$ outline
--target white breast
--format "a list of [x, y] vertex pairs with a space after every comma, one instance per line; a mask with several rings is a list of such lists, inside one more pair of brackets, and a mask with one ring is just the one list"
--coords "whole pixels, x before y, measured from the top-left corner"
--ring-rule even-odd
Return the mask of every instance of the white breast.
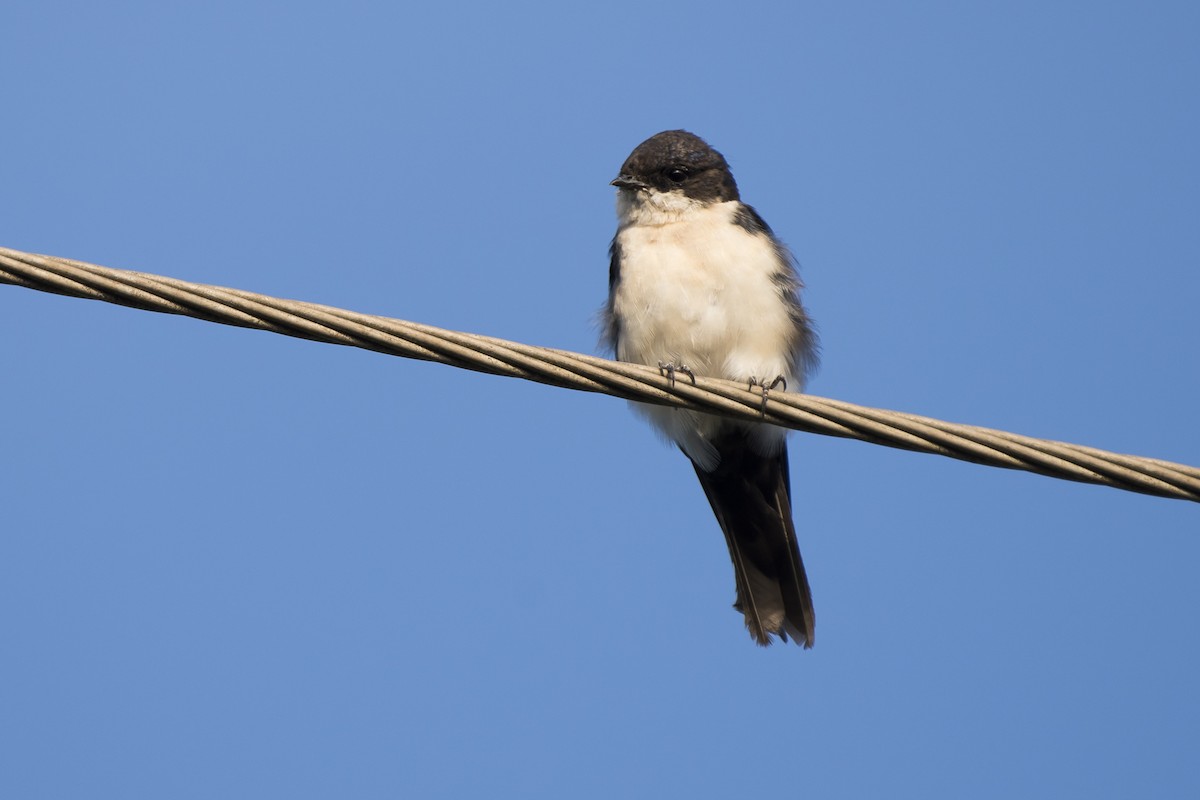
[[[621, 252], [620, 278], [612, 299], [612, 312], [619, 321], [618, 359], [655, 366], [665, 361], [690, 368], [696, 375], [771, 382], [776, 376], [785, 376], [790, 390], [800, 390], [800, 376], [791, 374], [791, 351], [794, 341], [794, 324], [775, 278], [781, 268], [773, 242], [765, 235], [752, 233], [733, 221], [739, 205], [736, 201], [704, 206], [676, 195], [657, 196], [658, 203], [621, 201], [618, 209], [621, 223], [616, 240]], [[639, 410], [704, 468], [715, 467], [715, 456], [707, 440], [721, 423], [715, 418], [644, 405]], [[783, 440], [780, 430], [764, 426], [760, 433], [767, 450]]]
[[737, 380], [787, 378], [792, 389], [796, 377], [789, 374], [794, 325], [775, 278], [780, 269], [774, 244], [765, 236], [753, 234], [732, 221], [739, 203], [731, 202], [706, 206], [697, 204], [663, 224], [630, 224], [621, 228], [616, 239], [622, 254], [620, 278], [613, 299], [613, 312], [620, 321], [619, 359], [656, 366], [659, 361], [685, 365], [701, 375]]

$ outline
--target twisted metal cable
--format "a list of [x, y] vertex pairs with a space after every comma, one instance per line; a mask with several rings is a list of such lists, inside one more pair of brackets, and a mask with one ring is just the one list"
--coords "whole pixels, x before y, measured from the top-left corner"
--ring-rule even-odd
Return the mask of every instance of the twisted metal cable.
[[774, 391], [764, 410], [760, 393], [742, 383], [706, 378], [672, 382], [652, 368], [450, 330], [310, 303], [280, 299], [244, 291], [194, 283], [151, 274], [107, 268], [73, 260], [0, 248], [0, 283], [173, 314], [451, 365], [456, 367], [751, 421], [760, 421], [807, 432], [856, 439], [882, 445], [1164, 497], [1200, 501], [1200, 468], [1112, 452], [801, 394]]

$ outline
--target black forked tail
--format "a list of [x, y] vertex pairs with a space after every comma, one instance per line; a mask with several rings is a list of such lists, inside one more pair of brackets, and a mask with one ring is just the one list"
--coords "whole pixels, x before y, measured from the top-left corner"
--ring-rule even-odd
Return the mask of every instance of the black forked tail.
[[720, 462], [714, 471], [706, 472], [694, 464], [697, 475], [726, 538], [735, 573], [737, 597], [734, 607], [744, 614], [746, 625], [758, 645], [770, 645], [772, 633], [785, 641], [790, 635], [807, 649], [813, 645], [815, 618], [810, 589], [799, 550], [792, 517], [787, 454], [785, 445], [774, 455], [764, 456], [751, 449], [743, 431], [728, 434], [713, 442], [720, 455]]

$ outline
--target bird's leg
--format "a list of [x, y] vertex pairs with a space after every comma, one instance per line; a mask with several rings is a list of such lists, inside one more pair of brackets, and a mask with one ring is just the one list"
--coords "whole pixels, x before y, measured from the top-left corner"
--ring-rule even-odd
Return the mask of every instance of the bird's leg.
[[752, 391], [755, 386], [761, 387], [762, 395], [760, 413], [765, 416], [765, 411], [769, 392], [782, 384], [784, 391], [788, 390], [786, 379], [783, 375], [777, 375], [769, 385], [765, 381], [760, 381], [754, 376], [750, 376], [748, 389]]
[[685, 365], [678, 365], [673, 361], [668, 362], [658, 361], [658, 368], [660, 373], [667, 377], [669, 384], [673, 387], [675, 383], [675, 376], [677, 372], [685, 374], [690, 378], [692, 385], [696, 384], [695, 375], [692, 369]]

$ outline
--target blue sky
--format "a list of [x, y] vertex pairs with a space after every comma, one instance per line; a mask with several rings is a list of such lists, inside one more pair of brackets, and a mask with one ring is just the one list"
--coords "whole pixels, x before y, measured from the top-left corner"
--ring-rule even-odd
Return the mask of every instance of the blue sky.
[[[688, 465], [617, 400], [114, 306], [0, 286], [0, 720], [0, 793], [7, 797], [733, 797], [1197, 797], [1200, 509], [1191, 505], [806, 434], [791, 441], [796, 520], [818, 610], [816, 649], [754, 647], [732, 609], [733, 577], [720, 532]], [[725, 152], [744, 194], [797, 254], [824, 348], [813, 394], [1199, 465], [1200, 7], [1193, 3], [654, 3], [552, 4], [42, 3], [3, 8], [0, 245], [593, 353], [595, 311], [605, 296], [615, 170], [635, 144], [663, 128], [687, 127]]]

